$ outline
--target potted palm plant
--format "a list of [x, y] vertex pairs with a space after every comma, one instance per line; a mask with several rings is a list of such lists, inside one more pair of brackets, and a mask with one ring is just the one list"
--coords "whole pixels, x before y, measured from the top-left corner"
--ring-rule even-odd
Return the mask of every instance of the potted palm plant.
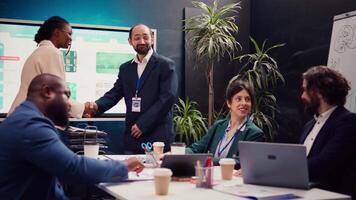
[[178, 141], [184, 142], [188, 145], [197, 141], [201, 139], [201, 138], [207, 131], [206, 120], [201, 113], [197, 108], [198, 104], [194, 101], [192, 101], [187, 98], [185, 101], [179, 98], [179, 101], [175, 106], [174, 118], [173, 119], [175, 125], [175, 129], [177, 136]]
[[250, 40], [254, 46], [255, 52], [250, 54], [245, 54], [240, 56], [236, 58], [241, 62], [245, 62], [241, 68], [237, 76], [233, 77], [233, 79], [239, 78], [246, 79], [253, 88], [254, 88], [256, 97], [256, 102], [251, 116], [257, 125], [264, 130], [266, 139], [269, 141], [272, 141], [276, 132], [278, 125], [275, 119], [275, 115], [278, 110], [276, 97], [274, 96], [273, 91], [280, 83], [284, 84], [285, 81], [283, 76], [280, 72], [276, 61], [270, 56], [267, 54], [273, 49], [278, 48], [284, 46], [284, 44], [277, 44], [272, 46], [268, 48], [265, 47], [266, 41], [264, 41], [261, 48], [257, 43], [251, 36]]
[[188, 19], [185, 22], [185, 26], [184, 30], [188, 34], [189, 38], [188, 42], [192, 47], [195, 54], [196, 60], [199, 64], [206, 66], [206, 76], [208, 84], [208, 126], [210, 127], [213, 121], [214, 105], [214, 78], [214, 68], [226, 54], [232, 59], [234, 56], [235, 50], [236, 52], [241, 45], [235, 40], [235, 35], [238, 31], [238, 27], [235, 23], [236, 14], [238, 9], [241, 9], [240, 2], [221, 6], [218, 5], [220, 0], [215, 0], [212, 5], [208, 5], [202, 2], [195, 1], [191, 2], [193, 6], [201, 10], [201, 14]]

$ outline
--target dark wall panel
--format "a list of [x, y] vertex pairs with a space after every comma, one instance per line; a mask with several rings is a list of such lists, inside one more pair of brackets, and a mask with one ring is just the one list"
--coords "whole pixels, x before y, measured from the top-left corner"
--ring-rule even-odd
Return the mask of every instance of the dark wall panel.
[[296, 141], [303, 125], [309, 117], [305, 116], [303, 112], [303, 106], [299, 99], [301, 92], [301, 74], [311, 66], [327, 64], [328, 53], [334, 15], [356, 10], [356, 0], [252, 0], [251, 7], [251, 34], [260, 42], [267, 38], [269, 44], [285, 42], [286, 46], [279, 50], [272, 52], [272, 55], [279, 63], [280, 68], [286, 79], [286, 85], [277, 89], [277, 96], [281, 110], [278, 120], [280, 125], [279, 136], [279, 141]]
[[[205, 71], [207, 67], [202, 64], [196, 65], [193, 52], [189, 43], [187, 43], [188, 38], [186, 38], [185, 55], [185, 96], [199, 103], [199, 109], [206, 115], [208, 111], [208, 89]], [[230, 61], [228, 55], [220, 61], [222, 62], [216, 64], [214, 68], [214, 81], [215, 103], [215, 110], [219, 111], [225, 102], [225, 90], [229, 80], [237, 73], [240, 65], [237, 60]], [[250, 0], [244, 0], [240, 2], [242, 8], [237, 15], [236, 19], [236, 23], [239, 27], [239, 32], [237, 33], [236, 38], [243, 48], [236, 53], [237, 56], [243, 53], [248, 53], [249, 49], [249, 43], [248, 39], [250, 32]], [[185, 8], [185, 19], [199, 14], [199, 10], [194, 8]], [[237, 1], [226, 1], [230, 3]]]

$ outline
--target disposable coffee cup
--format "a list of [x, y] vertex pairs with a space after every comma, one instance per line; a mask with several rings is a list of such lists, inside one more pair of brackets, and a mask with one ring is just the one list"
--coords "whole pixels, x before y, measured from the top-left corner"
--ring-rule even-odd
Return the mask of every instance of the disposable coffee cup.
[[99, 143], [98, 143], [95, 141], [85, 141], [84, 144], [84, 156], [91, 158], [95, 158], [95, 160], [98, 156], [99, 152]]
[[156, 168], [153, 173], [154, 177], [155, 187], [155, 191], [156, 195], [167, 195], [169, 190], [169, 184], [171, 180], [172, 172], [170, 169], [166, 168]]
[[174, 154], [185, 154], [185, 150], [186, 146], [185, 143], [175, 142], [171, 144], [171, 153]]
[[234, 159], [230, 158], [221, 158], [219, 162], [221, 169], [221, 176], [223, 180], [231, 180], [232, 178], [234, 168], [235, 164], [236, 163]]
[[154, 142], [153, 145], [153, 151], [158, 154], [161, 155], [162, 153], [163, 155], [164, 149], [165, 144], [162, 142]]

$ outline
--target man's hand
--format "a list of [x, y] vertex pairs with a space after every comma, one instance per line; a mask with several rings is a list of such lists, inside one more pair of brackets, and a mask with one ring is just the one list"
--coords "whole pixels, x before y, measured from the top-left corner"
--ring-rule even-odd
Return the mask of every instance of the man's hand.
[[138, 138], [142, 135], [142, 133], [138, 126], [136, 125], [138, 124], [134, 124], [131, 128], [131, 135], [135, 138], [137, 139]]
[[135, 173], [140, 173], [144, 168], [144, 166], [142, 162], [140, 161], [135, 157], [131, 157], [129, 158], [124, 161], [127, 165], [129, 173], [131, 171], [137, 172]]
[[94, 102], [86, 102], [85, 105], [83, 116], [83, 117], [88, 118], [89, 118], [93, 117], [98, 110], [98, 107], [96, 103]]

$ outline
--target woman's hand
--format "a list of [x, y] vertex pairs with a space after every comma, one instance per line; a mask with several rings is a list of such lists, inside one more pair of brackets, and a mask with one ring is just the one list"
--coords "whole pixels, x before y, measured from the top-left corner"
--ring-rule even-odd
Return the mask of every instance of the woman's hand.
[[236, 171], [233, 175], [237, 177], [242, 177], [242, 169], [240, 169]]

